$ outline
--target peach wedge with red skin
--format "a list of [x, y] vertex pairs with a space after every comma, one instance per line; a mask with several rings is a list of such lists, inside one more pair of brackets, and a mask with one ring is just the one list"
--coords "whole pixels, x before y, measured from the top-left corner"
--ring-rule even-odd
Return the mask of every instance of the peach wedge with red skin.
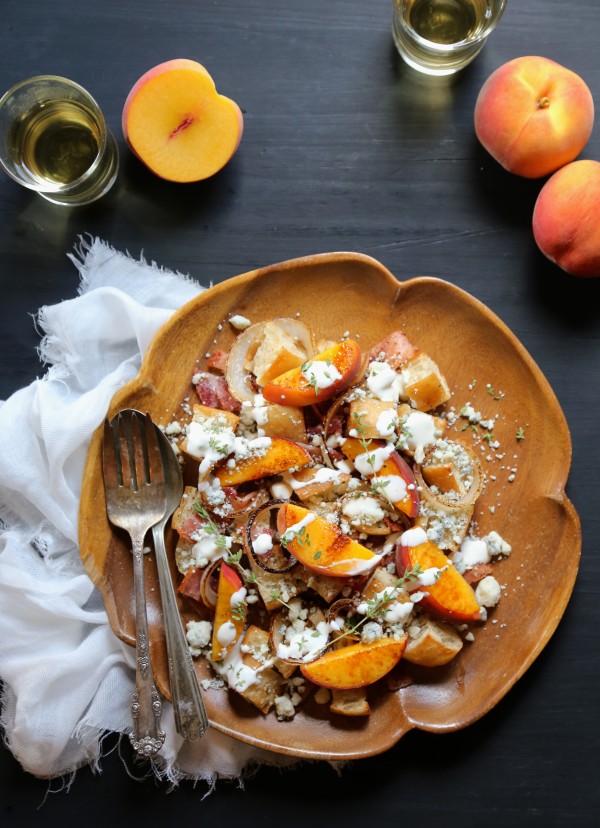
[[[286, 372], [266, 384], [261, 392], [267, 401], [275, 404], [302, 407], [318, 403], [336, 396], [350, 385], [358, 373], [361, 363], [361, 349], [355, 341], [348, 339], [329, 348], [308, 360], [304, 365]], [[319, 387], [318, 383], [311, 383], [304, 374], [310, 374], [310, 366], [315, 362], [326, 372], [328, 366], [336, 369], [341, 376], [326, 387]]]
[[311, 570], [320, 574], [337, 577], [351, 577], [370, 572], [382, 558], [340, 531], [338, 527], [323, 518], [296, 504], [286, 503], [279, 509], [277, 520], [277, 527], [281, 537], [288, 533], [285, 544], [287, 551], [302, 564]]
[[[225, 657], [242, 634], [245, 624], [243, 612], [235, 612], [231, 604], [232, 596], [242, 588], [243, 583], [236, 571], [225, 562], [220, 565], [219, 579], [217, 591], [217, 599], [213, 627], [212, 650], [211, 656], [213, 661], [218, 661]], [[228, 643], [221, 643], [218, 638], [220, 629], [226, 624], [232, 624], [235, 630], [233, 640]]]
[[591, 92], [585, 83], [577, 74], [555, 62], [539, 56], [525, 56], [509, 61], [493, 72], [483, 85], [475, 105], [475, 131], [483, 146], [508, 171], [529, 178], [536, 178], [548, 175], [575, 158], [582, 150], [590, 137], [594, 120], [594, 106]]
[[[376, 482], [378, 478], [399, 475], [406, 485], [406, 496], [402, 499], [391, 503], [394, 508], [412, 518], [419, 516], [420, 502], [417, 483], [412, 470], [408, 464], [397, 451], [393, 451], [383, 464], [376, 474], [370, 475], [370, 479]], [[346, 439], [341, 448], [346, 457], [353, 461], [360, 455], [383, 447], [387, 444], [383, 441], [375, 440], [369, 440], [366, 449], [360, 439], [351, 437]], [[385, 498], [385, 486], [380, 491]]]
[[453, 622], [468, 622], [480, 620], [481, 610], [471, 587], [446, 556], [433, 542], [428, 541], [414, 546], [398, 546], [396, 554], [396, 566], [399, 574], [419, 566], [422, 571], [432, 568], [443, 569], [435, 583], [422, 588], [425, 595], [420, 604], [433, 614], [445, 620]]
[[222, 487], [236, 486], [249, 481], [256, 480], [286, 471], [291, 468], [297, 468], [305, 466], [312, 462], [312, 457], [302, 446], [285, 438], [273, 437], [265, 453], [237, 461], [236, 465], [232, 469], [225, 465], [217, 469], [215, 475], [219, 480]]
[[229, 161], [239, 146], [243, 130], [243, 118], [239, 106], [232, 100], [217, 93], [213, 79], [201, 64], [187, 59], [174, 59], [161, 64], [149, 70], [135, 83], [125, 102], [122, 118], [122, 127], [125, 139], [134, 153], [152, 172], [166, 180], [183, 183], [203, 180], [215, 174]]
[[314, 684], [334, 689], [350, 689], [364, 687], [373, 684], [392, 670], [399, 662], [405, 649], [408, 636], [405, 634], [399, 638], [384, 638], [368, 643], [359, 643], [328, 652], [319, 659], [301, 666], [301, 673]]

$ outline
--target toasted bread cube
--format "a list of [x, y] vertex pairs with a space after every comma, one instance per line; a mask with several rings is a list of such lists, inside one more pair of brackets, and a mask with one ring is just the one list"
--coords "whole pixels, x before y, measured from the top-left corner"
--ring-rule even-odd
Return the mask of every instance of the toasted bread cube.
[[437, 364], [426, 354], [420, 353], [408, 362], [401, 371], [405, 382], [405, 391], [413, 407], [424, 412], [437, 407], [447, 401], [451, 395], [450, 389]]
[[370, 715], [371, 709], [367, 697], [367, 693], [366, 688], [347, 689], [331, 689], [332, 700], [329, 707], [330, 712], [345, 716], [353, 717]]
[[421, 617], [418, 622], [419, 630], [413, 638], [412, 630], [417, 624], [410, 627], [408, 639], [403, 658], [412, 663], [428, 667], [442, 666], [450, 662], [463, 647], [463, 641], [455, 629], [446, 623], [429, 618]]
[[192, 419], [197, 422], [201, 422], [208, 419], [223, 418], [219, 420], [235, 431], [239, 423], [240, 418], [232, 412], [197, 404], [193, 405], [193, 415]]
[[241, 660], [243, 664], [256, 671], [256, 681], [248, 686], [236, 688], [235, 684], [231, 688], [248, 701], [253, 704], [265, 714], [269, 712], [274, 705], [276, 697], [281, 693], [284, 681], [283, 677], [271, 666], [265, 666], [273, 657], [268, 633], [255, 626], [251, 625], [247, 630], [241, 644]]
[[345, 585], [343, 579], [325, 575], [318, 574], [303, 566], [298, 568], [298, 577], [302, 587], [311, 589], [319, 595], [328, 603], [332, 603], [340, 594]]
[[197, 488], [190, 486], [185, 486], [180, 503], [173, 515], [171, 523], [172, 528], [179, 534], [182, 534], [182, 530], [188, 520], [197, 515], [195, 506], [201, 504], [201, 498]]
[[295, 442], [306, 443], [306, 430], [303, 410], [293, 406], [282, 406], [274, 404], [270, 404], [258, 409], [261, 413], [264, 412], [264, 417], [259, 426], [267, 437], [281, 437]]
[[442, 508], [438, 510], [429, 502], [425, 508], [422, 504], [420, 515], [416, 518], [414, 526], [420, 527], [426, 532], [431, 531], [429, 535], [439, 548], [448, 552], [454, 552], [458, 550], [467, 533], [474, 510], [474, 505], [467, 504], [453, 512], [451, 516]]
[[395, 410], [396, 405], [391, 401], [382, 401], [377, 399], [366, 398], [362, 399], [354, 400], [350, 403], [346, 427], [346, 436], [358, 436], [362, 439], [382, 439], [382, 434], [377, 427], [378, 419], [383, 412]]
[[[364, 599], [369, 600], [388, 589], [394, 589], [397, 581], [398, 577], [382, 567], [377, 567], [374, 571], [372, 576], [363, 590], [362, 595]], [[399, 603], [411, 603], [408, 595], [399, 590], [397, 595], [393, 600]]]
[[249, 560], [250, 567], [256, 579], [255, 584], [267, 611], [271, 612], [279, 608], [281, 604], [279, 600], [273, 598], [273, 594], [279, 591], [286, 592], [292, 596], [305, 589], [303, 578], [302, 567], [295, 567], [292, 571], [281, 573], [270, 573], [258, 565], [251, 554]]
[[299, 346], [291, 336], [274, 323], [267, 323], [263, 330], [261, 340], [253, 360], [253, 372], [256, 377], [258, 384], [262, 386], [271, 380], [292, 369], [300, 366], [307, 358], [307, 354], [304, 349]]

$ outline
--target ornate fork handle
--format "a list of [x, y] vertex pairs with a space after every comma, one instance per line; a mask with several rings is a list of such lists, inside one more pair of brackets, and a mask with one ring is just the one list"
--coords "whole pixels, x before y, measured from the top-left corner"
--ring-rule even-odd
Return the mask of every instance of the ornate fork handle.
[[155, 685], [150, 659], [144, 576], [143, 545], [144, 535], [131, 535], [132, 543], [136, 616], [136, 682], [131, 709], [133, 724], [130, 740], [135, 751], [145, 757], [154, 756], [161, 748], [165, 739], [165, 734], [160, 728], [162, 705], [160, 697]]
[[168, 564], [164, 541], [163, 527], [159, 524], [152, 529], [163, 609], [165, 634], [167, 646], [169, 674], [177, 732], [189, 741], [198, 741], [208, 728], [208, 721], [192, 659], [181, 622]]

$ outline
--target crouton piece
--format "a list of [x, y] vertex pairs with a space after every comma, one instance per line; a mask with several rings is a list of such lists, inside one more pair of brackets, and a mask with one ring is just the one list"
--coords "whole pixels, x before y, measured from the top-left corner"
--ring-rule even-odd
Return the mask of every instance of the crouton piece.
[[329, 707], [331, 713], [352, 717], [363, 716], [369, 715], [371, 711], [367, 698], [367, 693], [366, 688], [356, 688], [343, 690], [331, 689], [332, 700]]
[[437, 407], [447, 401], [451, 395], [450, 389], [437, 364], [426, 354], [420, 353], [408, 362], [401, 371], [405, 382], [405, 392], [409, 399], [412, 406], [422, 411], [427, 411]]
[[274, 655], [270, 645], [269, 636], [267, 632], [251, 624], [247, 629], [241, 644], [241, 660], [245, 666], [249, 667], [256, 672], [256, 681], [248, 686], [240, 688], [232, 688], [264, 713], [268, 713], [274, 705], [276, 697], [280, 695], [284, 684], [284, 677], [271, 666]]
[[463, 647], [463, 642], [460, 636], [453, 627], [443, 622], [432, 619], [421, 617], [409, 630], [409, 636], [403, 658], [412, 663], [428, 667], [442, 666], [451, 661]]
[[332, 603], [340, 594], [346, 584], [343, 578], [337, 578], [316, 573], [303, 566], [298, 568], [298, 578], [302, 588], [310, 588], [324, 599], [328, 603]]
[[193, 414], [192, 421], [201, 422], [208, 419], [223, 418], [222, 422], [235, 431], [239, 423], [240, 417], [231, 412], [203, 405], [195, 404], [193, 407]]
[[173, 515], [171, 523], [173, 529], [180, 535], [185, 534], [189, 536], [190, 532], [186, 530], [186, 526], [192, 517], [194, 519], [195, 529], [199, 525], [204, 522], [197, 512], [195, 507], [201, 504], [201, 497], [196, 487], [185, 486], [180, 503]]
[[280, 437], [305, 444], [307, 437], [303, 410], [293, 406], [282, 406], [274, 404], [268, 404], [257, 409], [262, 415], [259, 426], [267, 437]]
[[287, 593], [292, 596], [304, 590], [306, 586], [303, 579], [303, 567], [295, 567], [290, 572], [276, 573], [271, 573], [263, 569], [255, 560], [251, 554], [249, 560], [250, 567], [256, 579], [255, 584], [266, 609], [270, 612], [277, 609], [281, 606], [281, 602], [273, 597], [274, 593]]
[[388, 414], [380, 420], [381, 415], [385, 412], [394, 412], [395, 408], [394, 402], [368, 398], [352, 400], [349, 409], [346, 430], [346, 436], [358, 436], [363, 439], [381, 439], [389, 435], [385, 429], [391, 423], [399, 419], [392, 414]]
[[261, 386], [291, 369], [298, 367], [306, 360], [308, 355], [304, 349], [299, 346], [291, 336], [274, 323], [267, 323], [263, 330], [260, 343], [254, 357], [252, 369], [259, 385]]

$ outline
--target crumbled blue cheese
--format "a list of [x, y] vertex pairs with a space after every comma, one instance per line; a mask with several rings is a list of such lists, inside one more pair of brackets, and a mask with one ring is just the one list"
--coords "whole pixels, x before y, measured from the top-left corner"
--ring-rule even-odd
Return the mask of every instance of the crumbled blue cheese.
[[302, 376], [312, 385], [314, 385], [316, 391], [328, 388], [343, 377], [330, 360], [312, 360], [303, 364], [301, 371]]
[[210, 621], [203, 620], [201, 621], [189, 621], [186, 626], [186, 637], [190, 651], [193, 656], [197, 656], [201, 654], [204, 649], [211, 643], [212, 635], [212, 625]]
[[229, 322], [234, 329], [239, 330], [243, 330], [249, 327], [252, 321], [241, 315], [237, 314], [230, 317]]
[[481, 606], [490, 608], [497, 605], [501, 595], [501, 591], [499, 583], [493, 576], [490, 575], [483, 578], [477, 585], [475, 592], [476, 599]]

